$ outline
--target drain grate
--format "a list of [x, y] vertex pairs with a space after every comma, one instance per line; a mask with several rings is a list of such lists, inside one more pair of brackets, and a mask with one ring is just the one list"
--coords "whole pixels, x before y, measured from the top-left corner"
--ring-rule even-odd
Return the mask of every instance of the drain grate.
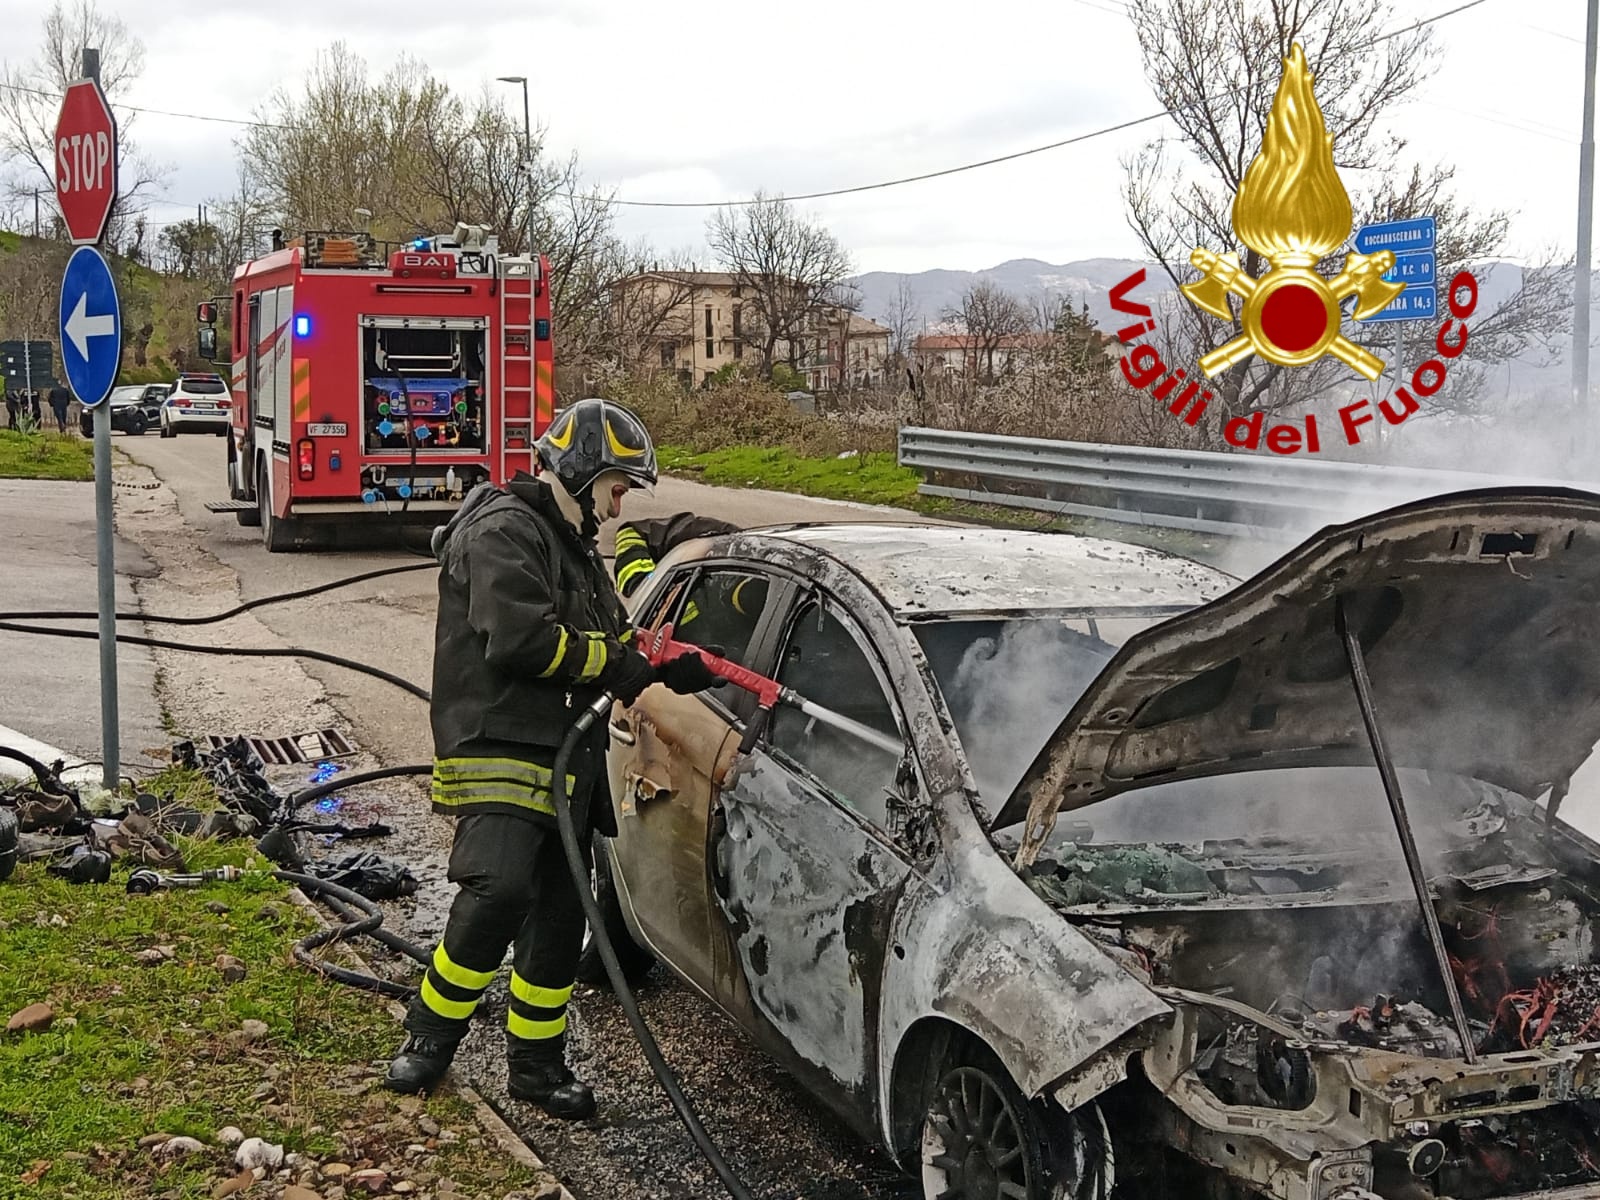
[[[356, 752], [355, 747], [335, 729], [329, 728], [296, 735], [276, 738], [249, 736], [244, 738], [264, 765], [289, 765], [350, 755]], [[216, 750], [236, 739], [206, 735], [212, 750]]]

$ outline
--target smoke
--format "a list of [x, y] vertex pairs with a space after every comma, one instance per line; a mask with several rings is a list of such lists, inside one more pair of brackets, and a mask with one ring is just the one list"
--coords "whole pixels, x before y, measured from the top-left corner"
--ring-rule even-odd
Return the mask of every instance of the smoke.
[[1088, 635], [1086, 621], [1034, 620], [941, 622], [917, 627], [916, 632], [938, 678], [981, 795], [991, 812], [999, 809], [1060, 722], [1114, 653], [1116, 647]]

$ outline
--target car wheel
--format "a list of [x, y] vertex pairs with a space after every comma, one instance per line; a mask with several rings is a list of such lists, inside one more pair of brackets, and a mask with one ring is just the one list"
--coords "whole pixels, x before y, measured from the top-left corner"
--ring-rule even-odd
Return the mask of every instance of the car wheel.
[[146, 431], [147, 426], [143, 414], [137, 413], [129, 419], [127, 432], [136, 436], [142, 436]]
[[[633, 988], [643, 981], [654, 965], [654, 956], [634, 941], [623, 916], [611, 872], [608, 855], [597, 846], [594, 854], [595, 864], [592, 875], [595, 897], [603, 918], [603, 926], [628, 985]], [[576, 978], [586, 984], [609, 987], [609, 979], [591, 930], [586, 929], [584, 943]]]
[[1030, 1105], [997, 1058], [986, 1051], [947, 1071], [935, 1089], [924, 1118], [921, 1145], [921, 1175], [925, 1200], [1107, 1200], [1114, 1185], [1109, 1133], [1099, 1107], [1091, 1103], [1069, 1115], [1048, 1112], [1042, 1104]]
[[276, 553], [294, 549], [299, 536], [298, 523], [290, 519], [273, 516], [272, 509], [268, 461], [263, 459], [258, 469], [257, 485], [258, 521], [262, 531], [263, 544], [269, 552]]
[[161, 438], [166, 439], [174, 436], [173, 432], [168, 421], [161, 419], [159, 426], [159, 434]]

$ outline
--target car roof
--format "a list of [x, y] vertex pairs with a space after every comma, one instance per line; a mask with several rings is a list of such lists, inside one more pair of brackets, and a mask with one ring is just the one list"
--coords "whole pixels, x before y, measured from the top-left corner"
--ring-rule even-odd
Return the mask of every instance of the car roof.
[[780, 539], [832, 557], [867, 581], [900, 619], [1030, 610], [1097, 609], [1145, 609], [1155, 606], [1192, 607], [1228, 591], [1239, 582], [1227, 573], [1184, 558], [1124, 542], [1064, 533], [1045, 533], [974, 527], [898, 524], [838, 523], [751, 530], [748, 536]]

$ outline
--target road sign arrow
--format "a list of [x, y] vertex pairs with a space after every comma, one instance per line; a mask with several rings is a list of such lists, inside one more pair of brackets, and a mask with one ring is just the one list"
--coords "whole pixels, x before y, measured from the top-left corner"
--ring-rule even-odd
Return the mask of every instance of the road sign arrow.
[[116, 316], [112, 313], [90, 316], [87, 312], [88, 295], [84, 293], [79, 296], [76, 306], [64, 326], [65, 332], [82, 359], [89, 360], [88, 338], [114, 335], [117, 331]]

